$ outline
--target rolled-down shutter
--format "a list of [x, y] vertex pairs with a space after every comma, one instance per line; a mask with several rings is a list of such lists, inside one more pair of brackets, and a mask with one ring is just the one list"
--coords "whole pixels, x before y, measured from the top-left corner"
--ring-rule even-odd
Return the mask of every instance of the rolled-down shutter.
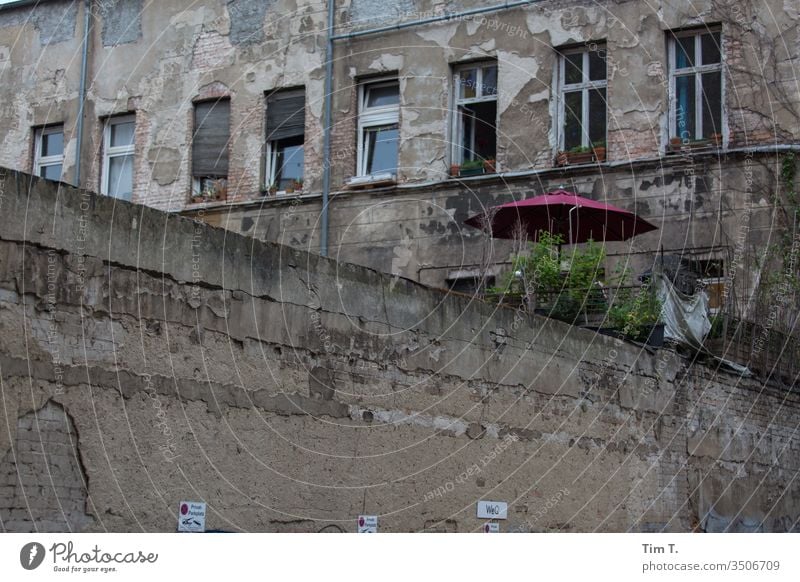
[[223, 178], [228, 176], [228, 144], [230, 136], [230, 103], [228, 99], [222, 100], [197, 103], [195, 107], [195, 129], [192, 152], [192, 174], [196, 177], [212, 177]]
[[303, 89], [277, 91], [268, 96], [266, 118], [266, 141], [271, 141], [304, 135], [305, 115], [305, 93]]

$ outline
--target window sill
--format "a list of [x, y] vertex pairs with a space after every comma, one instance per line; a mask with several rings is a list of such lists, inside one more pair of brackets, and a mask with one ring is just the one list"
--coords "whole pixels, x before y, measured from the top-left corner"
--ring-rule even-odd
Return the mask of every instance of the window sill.
[[285, 197], [289, 197], [302, 196], [308, 193], [304, 190], [300, 189], [294, 190], [279, 190], [275, 191], [265, 190], [261, 190], [261, 195], [266, 198]]
[[396, 174], [390, 173], [382, 173], [365, 176], [359, 176], [353, 177], [346, 181], [344, 188], [346, 190], [353, 190], [379, 188], [394, 186], [397, 184], [397, 179]]
[[667, 144], [665, 151], [666, 155], [676, 155], [691, 152], [715, 152], [725, 150], [724, 144], [720, 142], [712, 140], [702, 140], [696, 141], [674, 143]]

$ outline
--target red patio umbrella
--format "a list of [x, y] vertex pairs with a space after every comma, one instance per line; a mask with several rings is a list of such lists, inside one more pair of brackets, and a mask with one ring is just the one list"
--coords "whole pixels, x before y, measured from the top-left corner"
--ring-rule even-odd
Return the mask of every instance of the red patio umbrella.
[[622, 241], [658, 228], [629, 211], [583, 197], [571, 192], [560, 189], [536, 197], [497, 206], [466, 220], [466, 224], [486, 231], [494, 238], [513, 238], [521, 226], [531, 240], [536, 241], [540, 231], [546, 231], [554, 235], [559, 233], [567, 244], [583, 243], [591, 239], [598, 241]]

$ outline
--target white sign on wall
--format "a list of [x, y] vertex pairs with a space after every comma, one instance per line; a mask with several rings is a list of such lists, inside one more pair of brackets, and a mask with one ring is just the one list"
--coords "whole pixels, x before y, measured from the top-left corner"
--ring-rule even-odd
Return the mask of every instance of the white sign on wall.
[[477, 517], [481, 519], [507, 519], [507, 511], [508, 507], [506, 502], [492, 501], [480, 500], [477, 505]]
[[500, 524], [498, 523], [492, 522], [488, 522], [484, 524], [484, 532], [487, 533], [499, 533], [500, 531]]
[[202, 502], [181, 501], [179, 506], [178, 527], [178, 532], [205, 532], [206, 507], [206, 503]]
[[360, 515], [358, 518], [358, 533], [377, 533], [378, 529], [378, 517], [373, 515]]

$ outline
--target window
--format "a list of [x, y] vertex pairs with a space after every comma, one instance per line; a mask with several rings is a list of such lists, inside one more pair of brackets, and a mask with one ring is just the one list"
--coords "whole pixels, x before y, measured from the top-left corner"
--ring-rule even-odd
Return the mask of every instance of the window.
[[455, 100], [453, 128], [454, 132], [452, 141], [453, 149], [452, 158], [454, 164], [461, 164], [468, 161], [494, 159], [496, 155], [497, 81], [497, 64], [468, 64], [457, 68], [454, 75], [454, 92]]
[[105, 124], [103, 142], [103, 160], [101, 190], [102, 194], [130, 201], [132, 197], [133, 182], [134, 137], [135, 118], [133, 114], [108, 118]]
[[266, 170], [267, 186], [283, 191], [290, 187], [295, 188], [302, 184], [304, 173], [304, 137], [305, 115], [305, 93], [303, 89], [297, 90], [283, 90], [274, 92], [267, 97], [266, 126]]
[[360, 86], [359, 97], [358, 140], [358, 176], [376, 176], [380, 174], [389, 174], [396, 175], [398, 160], [399, 130], [399, 84], [397, 80], [371, 82]]
[[669, 44], [671, 105], [670, 110], [670, 124], [671, 136], [679, 138], [684, 142], [690, 142], [715, 138], [720, 139], [722, 132], [722, 88], [720, 30], [710, 31], [706, 30], [678, 32], [670, 35]]
[[215, 198], [221, 198], [221, 191], [228, 175], [228, 145], [230, 137], [230, 102], [226, 98], [214, 101], [195, 103], [194, 128], [192, 151], [192, 167], [193, 187], [195, 193], [206, 193]]
[[590, 49], [582, 48], [562, 51], [560, 62], [560, 97], [559, 101], [561, 125], [560, 138], [560, 150], [568, 152], [580, 148], [605, 145], [607, 125], [607, 101], [606, 97], [607, 75], [606, 50], [602, 47]]
[[35, 175], [52, 180], [60, 181], [62, 177], [62, 173], [64, 158], [64, 136], [63, 125], [54, 125], [56, 126], [43, 127], [35, 130], [34, 137], [35, 144], [34, 155], [34, 171]]

